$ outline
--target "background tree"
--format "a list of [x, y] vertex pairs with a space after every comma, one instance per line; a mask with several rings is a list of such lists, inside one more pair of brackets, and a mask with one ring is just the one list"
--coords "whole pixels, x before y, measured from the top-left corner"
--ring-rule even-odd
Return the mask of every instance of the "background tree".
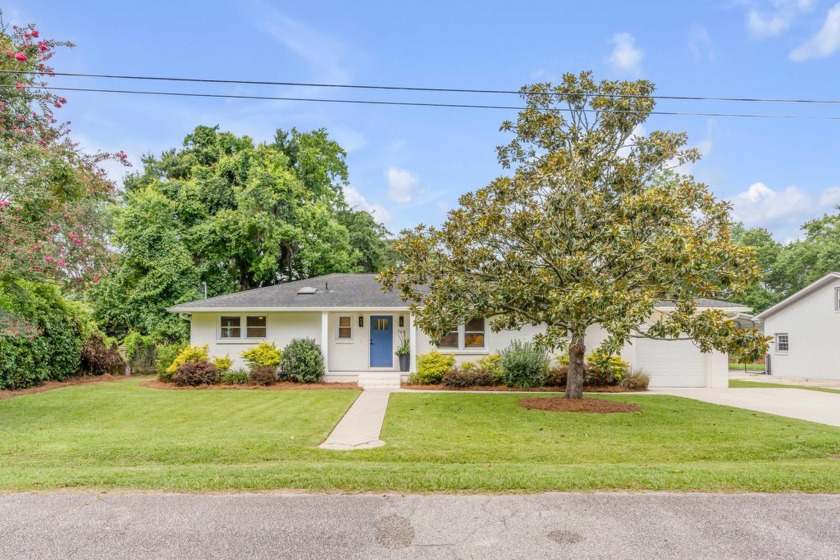
[[124, 207], [117, 213], [115, 243], [121, 250], [119, 270], [93, 293], [97, 317], [111, 334], [123, 336], [131, 329], [174, 341], [185, 337], [187, 324], [164, 310], [168, 306], [200, 297], [202, 281], [212, 296], [334, 272], [376, 272], [385, 264], [384, 236], [388, 233], [368, 215], [348, 209], [342, 192], [348, 178], [344, 152], [322, 129], [309, 133], [278, 131], [274, 143], [257, 145], [249, 138], [222, 132], [213, 127], [199, 126], [185, 138], [183, 148], [144, 158], [144, 170], [125, 179]]
[[[458, 324], [476, 316], [489, 317], [494, 330], [544, 324], [547, 330], [535, 342], [546, 348], [568, 347], [570, 362], [566, 398], [582, 398], [585, 329], [600, 324], [609, 334], [600, 349], [614, 354], [634, 336], [694, 339], [702, 351], [748, 348], [761, 353], [765, 341], [757, 332], [739, 330], [721, 310], [697, 310], [696, 297], [724, 297], [747, 287], [759, 273], [751, 250], [732, 244], [729, 208], [690, 176], [667, 172], [670, 168], [699, 159], [698, 151], [685, 148], [687, 135], [656, 130], [644, 137], [634, 133], [654, 108], [653, 84], [644, 80], [634, 82], [596, 81], [587, 73], [564, 75], [561, 85], [537, 84], [521, 90], [527, 106], [514, 122], [504, 122], [501, 129], [516, 136], [508, 145], [497, 148], [500, 163], [512, 173], [460, 198], [460, 207], [450, 212], [442, 228], [420, 226], [402, 235], [394, 244], [404, 266], [390, 268], [381, 276], [386, 288], [398, 288], [418, 316], [418, 325], [434, 338], [440, 338]], [[654, 306], [662, 300], [674, 301], [675, 311], [657, 315]]]
[[733, 228], [733, 242], [739, 245], [753, 249], [760, 271], [760, 275], [756, 280], [743, 294], [738, 296], [738, 302], [750, 306], [756, 314], [781, 301], [790, 290], [791, 284], [786, 262], [788, 258], [789, 249], [774, 239], [769, 231], [763, 228], [746, 229], [740, 223]]

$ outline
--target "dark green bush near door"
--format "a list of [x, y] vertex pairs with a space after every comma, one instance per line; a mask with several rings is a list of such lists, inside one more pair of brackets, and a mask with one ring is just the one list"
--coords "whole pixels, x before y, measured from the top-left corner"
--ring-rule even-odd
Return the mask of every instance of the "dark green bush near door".
[[308, 338], [294, 339], [284, 348], [280, 365], [281, 377], [291, 381], [303, 383], [313, 383], [321, 381], [324, 376], [325, 366], [320, 346], [312, 339]]

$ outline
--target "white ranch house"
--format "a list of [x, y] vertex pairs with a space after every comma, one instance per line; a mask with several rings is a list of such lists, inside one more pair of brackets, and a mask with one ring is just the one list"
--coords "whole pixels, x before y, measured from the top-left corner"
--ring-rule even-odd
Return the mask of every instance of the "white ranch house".
[[[517, 331], [492, 332], [484, 319], [476, 319], [460, 326], [435, 347], [430, 338], [415, 326], [414, 317], [397, 293], [383, 291], [374, 274], [332, 274], [176, 305], [168, 309], [191, 321], [191, 345], [208, 345], [211, 356], [230, 356], [237, 366], [243, 366], [240, 352], [264, 340], [273, 342], [281, 348], [294, 338], [311, 337], [321, 346], [326, 366], [325, 380], [329, 382], [357, 381], [362, 385], [395, 384], [416, 370], [416, 357], [435, 349], [455, 356], [458, 362], [473, 361], [504, 348], [514, 339], [530, 340], [542, 327], [529, 326]], [[622, 350], [621, 355], [633, 368], [644, 370], [651, 378], [650, 387], [728, 387], [728, 361], [726, 355], [718, 352], [703, 354], [690, 340], [665, 341], [640, 338]], [[698, 302], [700, 308], [721, 308], [734, 317], [750, 309], [741, 305], [701, 298]], [[409, 340], [411, 350], [409, 372], [401, 372], [394, 352], [404, 338]], [[606, 335], [602, 329], [593, 326], [586, 334], [587, 352], [596, 348]], [[665, 312], [670, 305], [664, 301], [657, 309]]]
[[772, 336], [768, 354], [768, 374], [781, 377], [803, 377], [813, 379], [840, 379], [840, 353], [838, 349], [840, 330], [840, 272], [833, 272], [823, 277], [774, 306], [757, 315], [756, 319], [763, 322], [765, 336]]

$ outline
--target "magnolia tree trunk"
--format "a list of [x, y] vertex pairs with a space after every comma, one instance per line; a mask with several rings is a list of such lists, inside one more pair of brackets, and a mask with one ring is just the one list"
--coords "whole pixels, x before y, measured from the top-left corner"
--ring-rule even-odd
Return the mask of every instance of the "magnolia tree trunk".
[[565, 394], [565, 398], [570, 399], [583, 399], [584, 363], [585, 345], [583, 335], [573, 335], [569, 349], [569, 364]]

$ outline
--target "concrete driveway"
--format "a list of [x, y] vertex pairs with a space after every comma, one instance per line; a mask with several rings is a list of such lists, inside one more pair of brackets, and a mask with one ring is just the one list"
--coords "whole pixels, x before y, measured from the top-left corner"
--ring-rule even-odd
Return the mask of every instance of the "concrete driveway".
[[840, 427], [840, 394], [822, 392], [800, 389], [772, 388], [723, 388], [721, 389], [654, 389], [649, 392], [656, 394], [665, 394], [693, 399], [709, 403], [751, 410]]
[[162, 559], [444, 559], [625, 559], [837, 559], [840, 548], [840, 495], [804, 495], [621, 493], [509, 495], [314, 495], [281, 493], [224, 495], [64, 493], [52, 494], [0, 494], [0, 559], [20, 560], [85, 559], [157, 560]]

